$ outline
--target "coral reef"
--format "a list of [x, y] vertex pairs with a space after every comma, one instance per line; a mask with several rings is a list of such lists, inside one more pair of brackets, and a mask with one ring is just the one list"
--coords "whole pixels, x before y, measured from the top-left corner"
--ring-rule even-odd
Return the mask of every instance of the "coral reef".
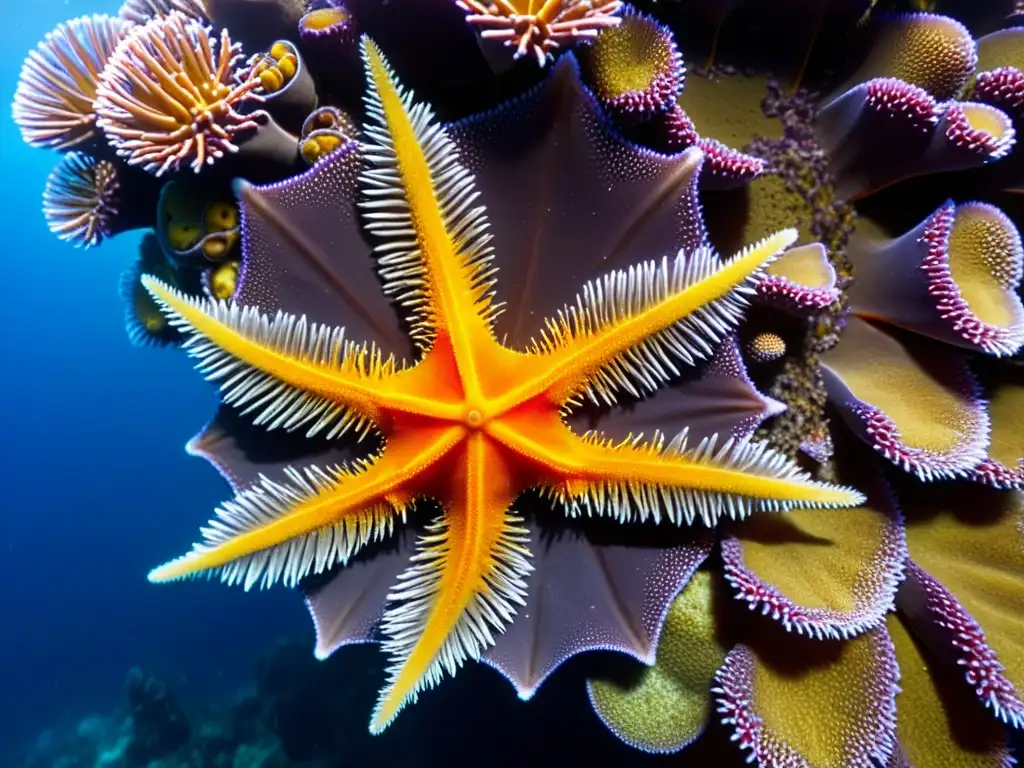
[[[206, 575], [247, 588], [283, 583], [302, 592], [317, 634], [312, 644], [279, 648], [258, 667], [257, 697], [228, 717], [193, 728], [162, 684], [132, 673], [127, 727], [85, 727], [68, 742], [103, 765], [173, 759], [276, 765], [289, 761], [413, 762], [398, 744], [431, 743], [431, 713], [395, 719], [399, 711], [466, 666], [474, 668], [428, 696], [447, 713], [520, 723], [498, 694], [467, 704], [447, 697], [493, 667], [524, 701], [570, 683], [599, 716], [586, 724], [583, 700], [558, 708], [557, 726], [603, 734], [591, 746], [607, 756], [680, 752], [703, 765], [1008, 765], [1024, 716], [1024, 460], [1022, 246], [1024, 39], [1011, 3], [720, 3], [650, 4], [501, 0], [130, 0], [117, 18], [85, 17], [60, 26], [28, 57], [13, 108], [25, 142], [65, 153], [43, 195], [47, 223], [56, 236], [89, 248], [128, 229], [150, 229], [120, 287], [133, 342], [184, 347], [221, 393], [217, 413], [187, 448], [217, 469], [232, 489], [191, 551], [151, 572], [152, 582]], [[533, 727], [501, 757], [530, 763], [551, 731]], [[405, 732], [373, 741], [355, 724], [378, 690], [370, 732]], [[382, 646], [386, 669], [361, 664], [355, 643]]]

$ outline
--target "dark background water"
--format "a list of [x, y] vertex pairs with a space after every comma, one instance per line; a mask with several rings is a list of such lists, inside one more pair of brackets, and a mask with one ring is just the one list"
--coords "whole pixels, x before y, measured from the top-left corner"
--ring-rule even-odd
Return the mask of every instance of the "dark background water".
[[254, 596], [206, 582], [156, 586], [145, 581], [149, 569], [185, 550], [228, 488], [213, 469], [184, 453], [183, 445], [211, 414], [216, 397], [183, 356], [170, 351], [132, 348], [123, 329], [123, 310], [117, 295], [118, 275], [133, 259], [139, 236], [129, 233], [88, 252], [58, 242], [48, 231], [41, 212], [41, 193], [57, 153], [25, 147], [9, 113], [23, 57], [59, 22], [86, 13], [116, 13], [119, 0], [4, 0], [0, 26], [0, 162], [0, 230], [5, 234], [0, 260], [0, 479], [0, 712], [0, 746], [29, 742], [50, 723], [106, 709], [121, 700], [125, 672], [134, 663], [168, 676], [188, 695], [203, 696], [233, 689], [248, 679], [253, 655], [273, 638], [308, 628], [300, 599], [283, 589]]

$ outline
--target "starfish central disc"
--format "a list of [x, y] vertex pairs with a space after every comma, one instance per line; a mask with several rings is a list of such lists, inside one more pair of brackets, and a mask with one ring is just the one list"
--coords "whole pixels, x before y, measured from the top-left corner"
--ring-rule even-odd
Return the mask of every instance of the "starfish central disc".
[[[524, 602], [532, 547], [523, 518], [512, 511], [523, 492], [537, 490], [567, 512], [606, 515], [624, 522], [651, 518], [681, 525], [797, 506], [847, 506], [863, 501], [857, 491], [813, 481], [790, 461], [757, 442], [712, 438], [688, 447], [686, 433], [613, 443], [596, 434], [579, 435], [570, 428], [565, 413], [588, 400], [612, 405], [622, 393], [639, 397], [670, 383], [679, 370], [705, 356], [734, 329], [765, 265], [797, 239], [794, 231], [782, 231], [725, 262], [705, 248], [616, 271], [585, 286], [576, 301], [548, 321], [529, 350], [509, 348], [494, 335], [497, 278], [485, 207], [448, 131], [435, 121], [430, 109], [399, 86], [376, 45], [364, 40], [363, 51], [369, 82], [363, 138], [357, 146], [365, 167], [360, 178], [364, 226], [377, 241], [377, 265], [385, 293], [405, 309], [411, 336], [420, 348], [419, 359], [403, 364], [333, 328], [282, 312], [270, 317], [254, 307], [187, 297], [150, 276], [143, 281], [175, 326], [192, 337], [188, 347], [210, 379], [220, 380], [223, 400], [265, 426], [336, 438], [346, 432], [380, 435], [382, 448], [366, 459], [330, 467], [312, 465], [285, 470], [285, 480], [262, 479], [225, 504], [192, 551], [150, 573], [155, 582], [214, 572], [228, 582], [298, 584], [305, 576], [342, 564], [369, 542], [384, 538], [411, 514], [440, 507], [390, 593], [379, 625], [392, 666], [370, 727], [379, 733], [418, 692], [492, 647]], [[691, 178], [702, 158], [697, 149], [678, 160]]]

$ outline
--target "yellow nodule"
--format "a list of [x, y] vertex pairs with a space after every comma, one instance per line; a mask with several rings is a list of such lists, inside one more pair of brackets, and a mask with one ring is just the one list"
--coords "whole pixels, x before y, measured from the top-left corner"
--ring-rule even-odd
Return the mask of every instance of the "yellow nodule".
[[194, 247], [201, 237], [202, 233], [200, 227], [192, 223], [178, 222], [172, 222], [167, 228], [167, 239], [173, 248], [178, 251], [183, 251]]
[[229, 261], [215, 268], [211, 274], [209, 282], [211, 291], [216, 298], [224, 300], [230, 299], [233, 296], [237, 286], [239, 263], [235, 261]]
[[312, 164], [318, 160], [322, 154], [321, 147], [316, 138], [309, 138], [302, 144], [301, 151], [301, 155], [306, 163]]
[[233, 229], [238, 226], [239, 218], [237, 206], [229, 202], [214, 202], [207, 207], [204, 213], [204, 225], [207, 233], [223, 231]]

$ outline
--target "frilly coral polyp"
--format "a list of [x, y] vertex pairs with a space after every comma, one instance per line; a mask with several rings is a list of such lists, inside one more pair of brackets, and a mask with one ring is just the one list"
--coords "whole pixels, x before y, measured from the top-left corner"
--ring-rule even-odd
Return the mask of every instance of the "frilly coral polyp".
[[588, 0], [547, 0], [538, 8], [534, 0], [457, 0], [457, 4], [466, 12], [467, 22], [476, 28], [484, 41], [495, 41], [514, 50], [513, 58], [517, 59], [530, 54], [542, 68], [554, 51], [577, 41], [596, 37], [600, 31], [618, 25], [622, 19], [616, 15], [624, 3], [619, 0], [610, 0], [596, 4]]
[[949, 17], [930, 13], [913, 13], [900, 15], [884, 21], [881, 33], [868, 58], [850, 80], [854, 83], [879, 77], [896, 78], [924, 89], [937, 99], [950, 99], [958, 96], [973, 74], [977, 61], [977, 49], [969, 30], [961, 23]]
[[1012, 355], [1024, 345], [1024, 306], [1016, 293], [1021, 281], [1024, 256], [1019, 231], [1002, 211], [986, 203], [945, 204], [913, 229], [896, 239], [882, 242], [855, 235], [849, 253], [856, 279], [849, 293], [852, 310], [949, 343], [995, 355]]
[[923, 480], [945, 477], [963, 477], [984, 458], [989, 438], [989, 420], [976, 379], [956, 351], [921, 338], [911, 339], [882, 329], [854, 316], [848, 318], [839, 344], [821, 356], [822, 370], [829, 397], [851, 429], [885, 458]]
[[79, 247], [90, 248], [99, 245], [106, 239], [124, 231], [148, 227], [152, 219], [157, 197], [157, 187], [146, 174], [81, 152], [73, 151], [66, 154], [50, 174], [43, 195], [43, 212], [51, 232], [61, 239]]
[[13, 103], [13, 117], [25, 141], [30, 145], [65, 150], [79, 145], [94, 138], [96, 117], [93, 104], [100, 77], [117, 46], [129, 31], [130, 24], [115, 17], [95, 15], [80, 17], [59, 25], [30, 53], [23, 66]]
[[949, 644], [957, 656], [956, 662], [978, 699], [1000, 719], [1014, 727], [1024, 726], [1024, 701], [1014, 685], [1004, 674], [1005, 668], [987, 640], [985, 631], [950, 590], [915, 563], [909, 562], [906, 581], [899, 592], [899, 607], [912, 616], [912, 623], [935, 646]]
[[256, 55], [251, 59], [249, 70], [241, 72], [236, 78], [243, 83], [254, 77], [260, 82], [255, 92], [260, 98], [264, 110], [269, 113], [278, 124], [287, 129], [298, 131], [310, 112], [318, 106], [318, 94], [311, 74], [297, 47], [287, 40], [280, 40], [273, 43], [265, 53]]
[[645, 120], [655, 113], [671, 109], [683, 88], [684, 76], [683, 62], [671, 32], [649, 16], [630, 10], [623, 14], [619, 25], [605, 30], [582, 52], [581, 63], [588, 83], [601, 103], [615, 114], [628, 120]]
[[261, 100], [254, 92], [260, 81], [253, 76], [238, 83], [241, 54], [225, 29], [220, 35], [219, 48], [211, 29], [177, 11], [164, 18], [157, 18], [132, 31], [118, 47], [105, 70], [97, 92], [96, 108], [99, 124], [112, 147], [131, 165], [138, 165], [158, 176], [187, 164], [196, 172], [228, 154], [238, 151], [236, 134], [260, 127], [257, 121], [239, 111], [245, 102]]
[[825, 247], [818, 242], [789, 249], [766, 270], [766, 276], [757, 287], [757, 298], [759, 302], [798, 315], [806, 315], [823, 309], [835, 303], [840, 297], [835, 270], [829, 261]]
[[989, 105], [971, 102], [937, 102], [923, 88], [886, 77], [857, 85], [826, 104], [820, 114], [816, 129], [819, 142], [829, 154], [831, 167], [838, 180], [837, 187], [840, 194], [853, 198], [860, 197], [906, 178], [923, 174], [976, 167], [1004, 157], [1016, 143], [1015, 132], [1011, 120], [1004, 112]]

